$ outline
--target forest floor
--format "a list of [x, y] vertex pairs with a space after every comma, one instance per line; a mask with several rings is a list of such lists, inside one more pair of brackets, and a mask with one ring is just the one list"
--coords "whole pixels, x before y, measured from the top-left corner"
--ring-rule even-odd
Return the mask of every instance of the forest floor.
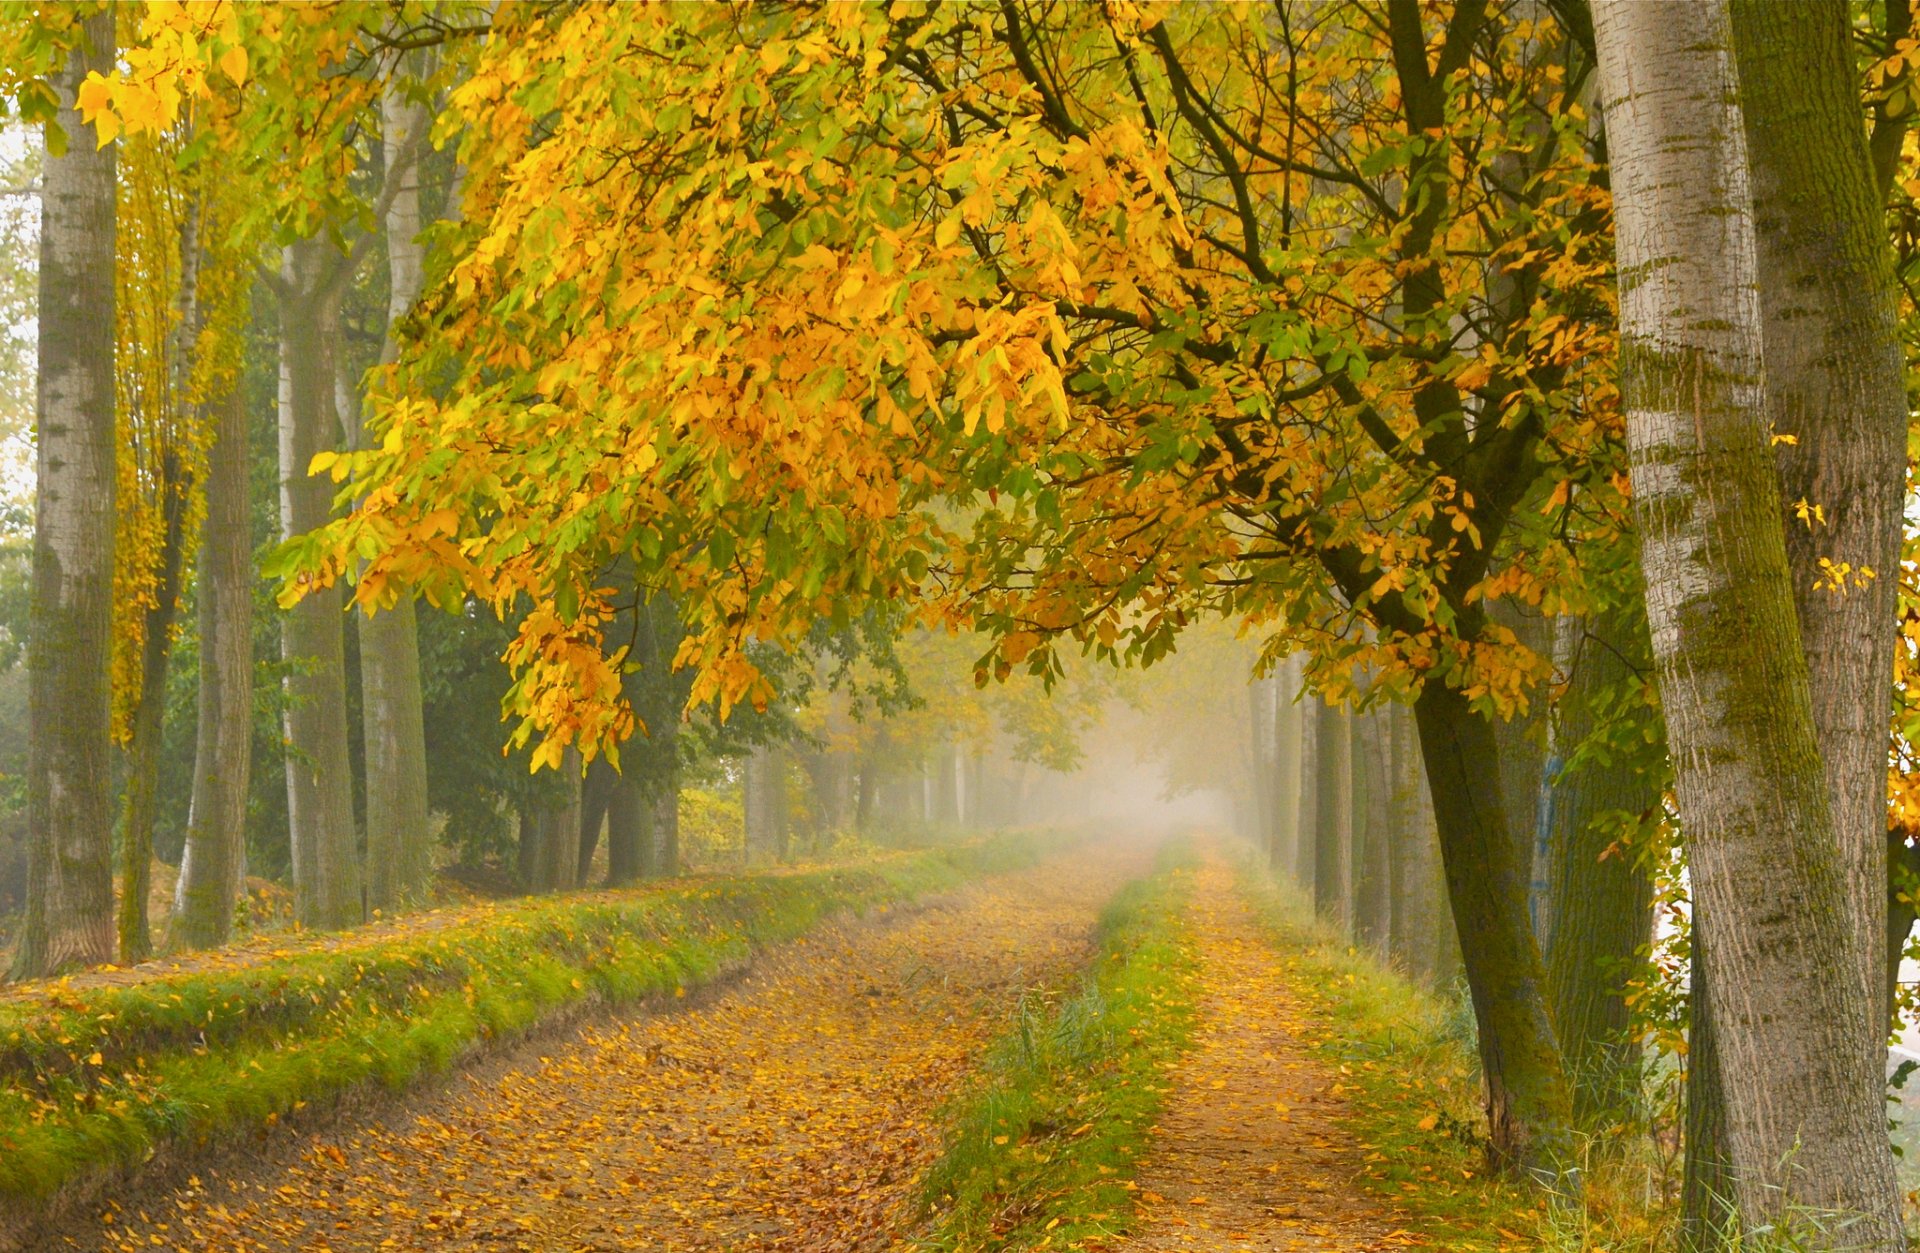
[[1137, 1179], [1138, 1233], [1119, 1248], [1136, 1251], [1303, 1251], [1355, 1253], [1407, 1243], [1388, 1212], [1356, 1183], [1365, 1170], [1365, 1149], [1341, 1125], [1340, 1080], [1297, 1034], [1306, 1012], [1292, 991], [1283, 961], [1266, 939], [1217, 848], [1208, 848], [1196, 876], [1188, 924], [1200, 956], [1198, 1021], [1193, 1048], [1170, 1074], [1171, 1090]]
[[[829, 925], [761, 957], [739, 983], [671, 1010], [619, 1017], [485, 1061], [438, 1088], [319, 1133], [272, 1132], [171, 1194], [130, 1197], [62, 1230], [65, 1248], [315, 1251], [439, 1248], [581, 1252], [623, 1250], [808, 1250], [854, 1253], [909, 1247], [919, 1210], [919, 1180], [941, 1149], [940, 1115], [1027, 988], [1056, 986], [1089, 957], [1097, 914], [1122, 883], [1148, 870], [1146, 847], [1087, 843], [1030, 869], [989, 878], [923, 905]], [[1340, 1079], [1298, 1034], [1303, 1007], [1217, 850], [1207, 850], [1186, 924], [1202, 958], [1198, 1025], [1191, 1050], [1169, 1075], [1170, 1089], [1135, 1183], [1137, 1233], [1117, 1247], [1134, 1250], [1381, 1250], [1412, 1242], [1359, 1183], [1365, 1150], [1340, 1127]]]

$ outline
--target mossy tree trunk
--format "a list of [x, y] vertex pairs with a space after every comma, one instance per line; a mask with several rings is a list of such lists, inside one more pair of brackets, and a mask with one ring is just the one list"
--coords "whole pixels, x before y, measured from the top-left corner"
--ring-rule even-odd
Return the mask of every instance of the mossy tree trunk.
[[110, 8], [82, 22], [80, 44], [59, 68], [52, 85], [61, 102], [56, 120], [70, 141], [64, 154], [45, 160], [40, 226], [35, 530], [27, 650], [29, 701], [27, 796], [29, 855], [26, 903], [13, 974], [27, 978], [106, 961], [114, 954], [109, 672], [115, 512], [115, 145], [97, 147], [74, 107], [75, 92], [89, 72], [111, 73], [114, 63], [114, 15]]
[[1726, 1153], [1739, 1225], [1750, 1232], [1812, 1211], [1827, 1229], [1844, 1222], [1850, 1248], [1901, 1251], [1900, 1197], [1882, 1111], [1880, 1067], [1862, 1046], [1879, 982], [1869, 989], [1850, 872], [1839, 848], [1784, 538], [1782, 503], [1763, 392], [1763, 322], [1745, 138], [1726, 10], [1718, 4], [1618, 3], [1594, 11], [1614, 183], [1621, 291], [1623, 396], [1652, 641], [1701, 940], [1713, 957], [1708, 1016], [1725, 1095]]
[[[388, 911], [424, 900], [433, 868], [417, 617], [414, 596], [403, 591], [393, 605], [356, 616], [360, 663], [362, 720], [365, 752], [367, 898], [370, 906]], [[418, 154], [429, 124], [428, 111], [395, 80], [382, 96], [383, 147], [385, 159], [384, 228], [390, 276], [387, 330], [382, 362], [397, 358], [399, 325], [412, 308], [422, 288], [421, 216]], [[365, 443], [356, 402], [342, 411], [351, 418], [348, 441], [355, 448]]]
[[1642, 849], [1621, 846], [1621, 832], [1642, 829], [1661, 804], [1660, 780], [1619, 741], [1644, 731], [1643, 722], [1625, 728], [1602, 721], [1602, 710], [1638, 709], [1627, 694], [1639, 667], [1648, 664], [1644, 617], [1637, 606], [1594, 622], [1564, 622], [1559, 661], [1569, 683], [1556, 711], [1555, 739], [1560, 755], [1573, 763], [1551, 780], [1548, 968], [1549, 996], [1556, 1031], [1573, 1085], [1576, 1120], [1589, 1127], [1611, 1124], [1627, 1114], [1637, 1096], [1641, 1054], [1631, 1035], [1631, 1014], [1624, 998], [1626, 982], [1646, 967], [1643, 952], [1652, 935], [1654, 886]]
[[[1793, 440], [1775, 444], [1788, 561], [1840, 859], [1861, 958], [1858, 975], [1871, 1000], [1880, 1000], [1887, 874], [1887, 745], [1897, 613], [1897, 579], [1906, 480], [1908, 407], [1892, 249], [1863, 124], [1849, 13], [1837, 3], [1794, 8], [1760, 0], [1737, 0], [1731, 7], [1753, 191], [1767, 390], [1766, 417], [1776, 435]], [[1858, 1046], [1884, 1064], [1884, 1010], [1864, 1025]], [[1795, 517], [1802, 501], [1818, 516]]]
[[[287, 611], [282, 624], [282, 655], [289, 667], [284, 725], [288, 748], [285, 762], [296, 916], [308, 927], [335, 928], [357, 924], [364, 916], [353, 802], [345, 694], [344, 615], [338, 584], [311, 591]], [[313, 455], [333, 447], [335, 383], [331, 352], [335, 303], [348, 267], [322, 236], [286, 245], [279, 285], [281, 333], [279, 451], [282, 539], [291, 539], [324, 525], [330, 517], [333, 486], [328, 477], [307, 474]]]
[[1520, 1169], [1545, 1181], [1557, 1180], [1569, 1164], [1570, 1094], [1545, 1002], [1543, 964], [1526, 913], [1528, 870], [1509, 828], [1497, 763], [1497, 733], [1491, 721], [1472, 710], [1461, 692], [1436, 682], [1424, 686], [1414, 710], [1439, 833], [1449, 900], [1474, 1009], [1485, 1084], [1491, 1152], [1498, 1167]]
[[174, 904], [170, 942], [187, 949], [217, 945], [228, 939], [245, 859], [245, 820], [250, 776], [253, 702], [252, 605], [253, 568], [248, 482], [248, 414], [238, 389], [217, 403], [215, 439], [209, 451], [197, 597], [200, 657], [194, 773], [187, 832]]

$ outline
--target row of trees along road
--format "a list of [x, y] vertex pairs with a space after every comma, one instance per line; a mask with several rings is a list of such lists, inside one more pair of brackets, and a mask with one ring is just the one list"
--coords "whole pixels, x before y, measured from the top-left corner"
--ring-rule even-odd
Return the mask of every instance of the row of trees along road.
[[[1224, 618], [1265, 641], [1257, 742], [1271, 745], [1265, 829], [1323, 906], [1377, 935], [1421, 918], [1420, 765], [1478, 1036], [1494, 1161], [1569, 1188], [1574, 1128], [1608, 1109], [1624, 1057], [1617, 978], [1649, 931], [1641, 831], [1678, 828], [1694, 898], [1688, 1229], [1702, 1245], [1793, 1212], [1839, 1214], [1864, 1248], [1898, 1248], [1898, 1198], [1879, 1105], [1891, 959], [1885, 718], [1895, 651], [1910, 312], [1894, 276], [1908, 263], [1910, 12], [1896, 0], [1853, 22], [1845, 6], [1561, 0], [1039, 7], [1003, 4], [788, 7], [377, 5], [146, 10], [109, 75], [107, 17], [29, 23], [9, 63], [22, 112], [110, 142], [48, 155], [42, 266], [81, 307], [42, 322], [42, 522], [36, 530], [34, 864], [24, 969], [101, 959], [111, 895], [101, 775], [112, 710], [67, 639], [103, 639], [101, 494], [62, 494], [99, 467], [108, 379], [164, 376], [165, 345], [127, 333], [101, 343], [114, 171], [154, 144], [196, 185], [195, 272], [248, 276], [268, 247], [279, 340], [286, 720], [291, 866], [304, 917], [332, 925], [358, 916], [339, 589], [393, 627], [411, 600], [500, 614], [516, 746], [564, 781], [541, 803], [570, 814], [583, 773], [644, 723], [657, 745], [681, 708], [776, 707], [782, 656], [881, 614], [986, 632], [981, 679], [1060, 674], [1062, 648], [1149, 665], [1196, 622]], [[405, 893], [420, 772], [404, 760], [419, 718], [364, 708], [412, 690], [408, 661], [360, 639], [365, 735], [401, 738], [365, 871]], [[408, 206], [406, 170], [444, 171], [423, 292], [392, 236], [433, 215]], [[384, 221], [389, 289], [377, 330], [337, 331]], [[237, 292], [196, 280], [174, 326], [217, 321]], [[116, 513], [166, 537], [165, 493], [121, 494]], [[143, 587], [168, 587], [164, 542], [132, 550]], [[655, 705], [625, 699], [634, 673], [685, 684]], [[671, 601], [671, 649], [637, 619]], [[417, 106], [439, 107], [430, 159]]]

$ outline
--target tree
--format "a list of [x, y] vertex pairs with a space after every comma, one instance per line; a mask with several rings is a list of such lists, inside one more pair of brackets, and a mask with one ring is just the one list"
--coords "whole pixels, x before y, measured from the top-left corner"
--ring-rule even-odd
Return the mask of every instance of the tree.
[[30, 843], [27, 904], [13, 973], [28, 978], [108, 960], [113, 953], [111, 766], [109, 752], [115, 478], [114, 378], [115, 146], [89, 143], [75, 102], [86, 75], [112, 69], [115, 47], [113, 14], [109, 8], [81, 22], [53, 83], [60, 105], [53, 124], [70, 143], [62, 153], [50, 142], [42, 192], [34, 571], [27, 655], [30, 687], [27, 795]]
[[[1473, 0], [1441, 12], [1406, 3], [1241, 9], [1024, 8], [514, 11], [450, 107], [476, 119], [513, 99], [530, 125], [490, 126], [466, 148], [468, 229], [374, 423], [393, 443], [356, 454], [347, 470], [376, 502], [294, 554], [323, 579], [366, 554], [359, 596], [378, 604], [402, 581], [440, 602], [532, 603], [515, 647], [516, 707], [545, 764], [626, 733], [598, 572], [620, 557], [683, 599], [696, 702], [764, 704], [772, 692], [746, 650], [877, 603], [910, 603], [934, 621], [980, 623], [997, 641], [988, 674], [1049, 673], [1063, 638], [1110, 660], [1155, 661], [1190, 622], [1225, 614], [1312, 654], [1312, 685], [1341, 700], [1357, 666], [1375, 665], [1393, 698], [1414, 700], [1480, 1032], [1496, 1160], [1554, 1171], [1569, 1107], [1523, 905], [1529, 879], [1485, 763], [1497, 760], [1492, 719], [1517, 711], [1547, 665], [1487, 617], [1487, 602], [1512, 597], [1554, 615], [1586, 608], [1568, 485], [1617, 490], [1604, 203], [1580, 102], [1583, 68], [1538, 25]], [[1511, 149], [1530, 176], [1517, 193], [1489, 158]], [[638, 92], [659, 106], [638, 124], [620, 103]], [[595, 155], [637, 148], [650, 159], [610, 165]], [[564, 55], [506, 55], [539, 44]]]
[[1614, 178], [1621, 292], [1623, 390], [1654, 653], [1692, 879], [1696, 929], [1718, 972], [1739, 971], [1739, 995], [1715, 991], [1706, 1003], [1723, 1083], [1739, 1082], [1741, 1098], [1726, 1102], [1726, 1147], [1738, 1220], [1748, 1229], [1792, 1219], [1797, 1206], [1840, 1215], [1856, 1248], [1902, 1248], [1897, 1185], [1879, 1108], [1880, 1073], [1858, 1045], [1870, 1004], [1820, 753], [1782, 527], [1783, 513], [1762, 393], [1763, 327], [1746, 150], [1726, 11], [1721, 5], [1619, 4], [1596, 9], [1595, 29]]
[[[367, 900], [370, 907], [388, 911], [423, 898], [432, 870], [426, 755], [418, 636], [414, 598], [403, 595], [390, 608], [372, 609], [357, 621], [366, 763]], [[388, 327], [381, 360], [391, 362], [398, 354], [398, 327], [409, 313], [422, 288], [420, 153], [429, 123], [427, 107], [408, 96], [408, 86], [396, 72], [386, 85], [381, 98], [385, 191], [384, 234], [389, 272]], [[349, 420], [347, 443], [356, 448], [364, 440], [358, 400], [359, 379], [353, 378], [342, 389], [343, 415]]]

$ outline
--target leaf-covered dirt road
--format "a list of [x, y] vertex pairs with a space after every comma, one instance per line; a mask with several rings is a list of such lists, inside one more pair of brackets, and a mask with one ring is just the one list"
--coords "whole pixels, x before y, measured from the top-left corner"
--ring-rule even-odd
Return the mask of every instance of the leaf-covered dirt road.
[[1340, 1078], [1298, 1038], [1306, 1012], [1291, 992], [1284, 958], [1270, 946], [1217, 849], [1211, 849], [1196, 874], [1188, 923], [1201, 959], [1199, 1017], [1193, 1048], [1169, 1074], [1170, 1093], [1137, 1178], [1138, 1234], [1118, 1247], [1136, 1253], [1215, 1250], [1355, 1253], [1403, 1244], [1389, 1213], [1357, 1187], [1365, 1150], [1339, 1126]]
[[301, 1251], [441, 1248], [503, 1250], [876, 1250], [896, 1247], [913, 1213], [916, 1179], [939, 1148], [933, 1113], [998, 1029], [1022, 987], [1056, 979], [1086, 957], [1097, 912], [1123, 881], [1146, 870], [1145, 850], [1090, 843], [1032, 869], [996, 877], [899, 916], [831, 925], [762, 959], [739, 985], [687, 1010], [603, 1023], [518, 1064], [470, 1076], [394, 1115], [326, 1136], [268, 1138], [259, 1163], [126, 1208], [65, 1238], [77, 1248]]

